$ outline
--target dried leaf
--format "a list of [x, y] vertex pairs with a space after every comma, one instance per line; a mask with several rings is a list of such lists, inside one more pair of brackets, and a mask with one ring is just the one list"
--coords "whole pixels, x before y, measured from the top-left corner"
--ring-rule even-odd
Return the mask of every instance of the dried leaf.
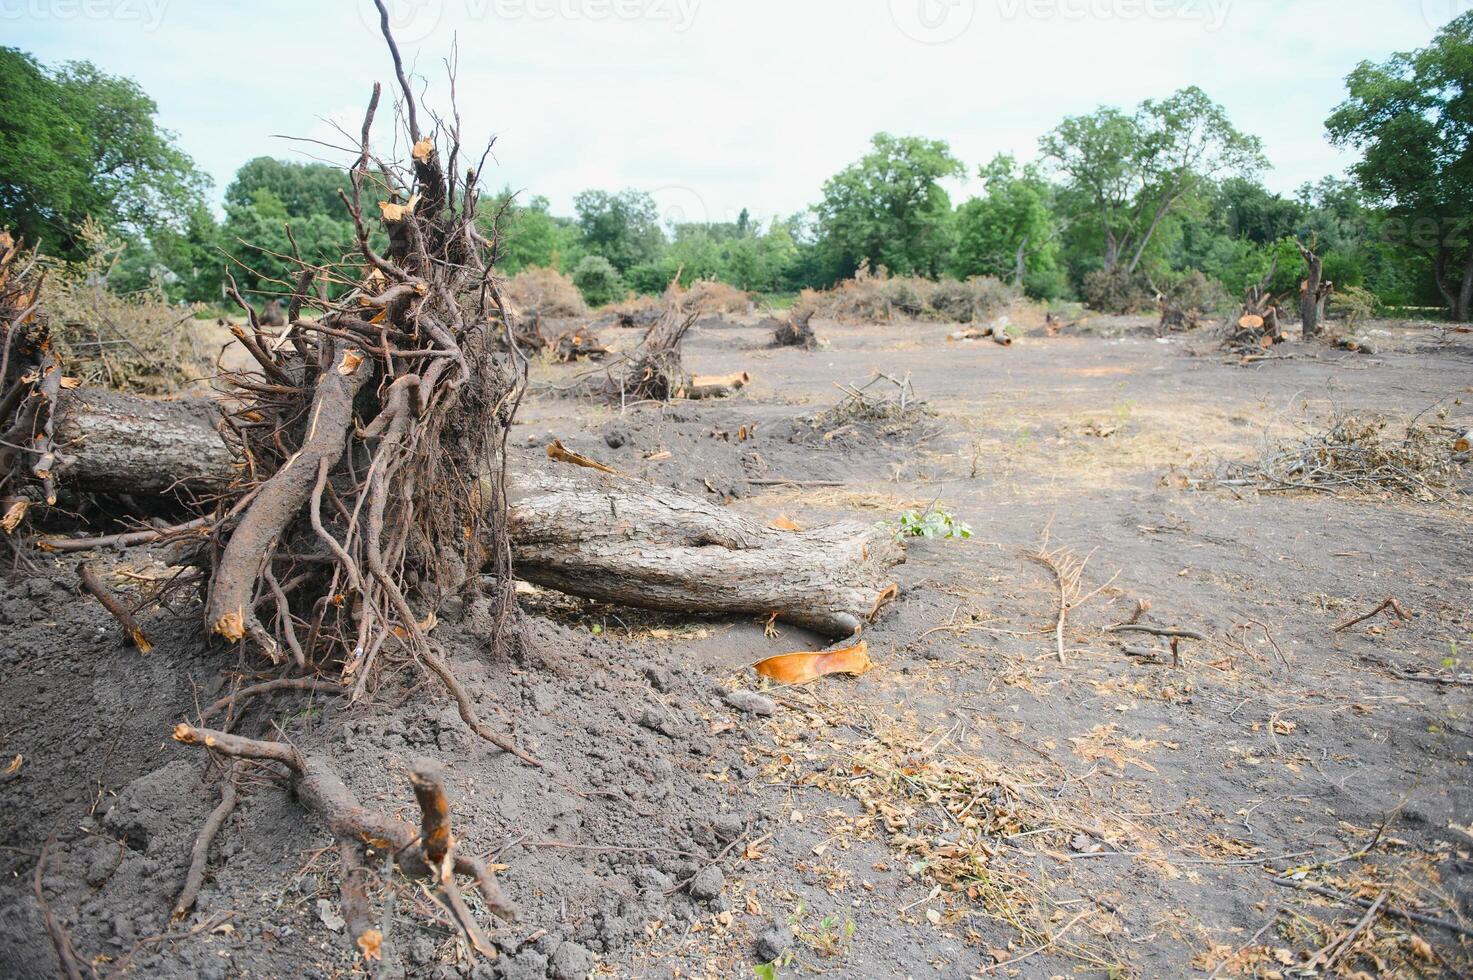
[[554, 460], [614, 475], [619, 475], [616, 470], [589, 458], [573, 452], [565, 448], [560, 440], [554, 440], [546, 449], [548, 457]]
[[800, 526], [785, 514], [772, 521], [769, 525], [769, 527], [776, 530], [796, 532], [803, 530]]
[[9, 764], [3, 769], [3, 775], [7, 776], [11, 776], [18, 772], [22, 767], [24, 762], [24, 755], [17, 754]]
[[358, 937], [356, 942], [366, 961], [380, 961], [382, 957], [382, 948], [383, 934], [377, 929], [367, 929]]
[[855, 645], [837, 650], [788, 654], [766, 659], [755, 665], [758, 673], [782, 684], [803, 684], [830, 674], [845, 673], [858, 676], [872, 669], [873, 665], [868, 655], [867, 642], [861, 641]]

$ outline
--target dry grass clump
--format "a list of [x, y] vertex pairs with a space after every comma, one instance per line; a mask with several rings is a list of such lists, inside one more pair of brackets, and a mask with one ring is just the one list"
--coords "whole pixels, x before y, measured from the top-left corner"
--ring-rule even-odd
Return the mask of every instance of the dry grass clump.
[[157, 286], [126, 294], [116, 290], [112, 283], [126, 244], [89, 219], [82, 226], [78, 234], [88, 253], [79, 263], [47, 259], [46, 304], [51, 324], [51, 338], [64, 365], [86, 385], [142, 394], [169, 394], [200, 380], [208, 371], [208, 357], [199, 346], [190, 322], [201, 308], [191, 305], [173, 305]]
[[[713, 280], [699, 280], [685, 290], [678, 290], [678, 295], [684, 295], [683, 304], [686, 309], [704, 314], [715, 314], [726, 313], [739, 314], [749, 312], [752, 305], [750, 294], [728, 284]], [[667, 300], [672, 295], [667, 290]]]
[[1015, 289], [992, 277], [973, 277], [963, 282], [949, 279], [937, 282], [917, 277], [891, 277], [883, 267], [872, 273], [867, 266], [861, 266], [853, 279], [843, 281], [827, 292], [815, 293], [806, 290], [801, 299], [813, 303], [822, 314], [841, 320], [864, 323], [889, 323], [898, 318], [931, 320], [950, 323], [971, 323], [990, 317], [1018, 299], [1019, 295]]
[[550, 268], [527, 268], [506, 281], [502, 291], [523, 317], [565, 318], [584, 316], [588, 310], [581, 293], [574, 284], [570, 277]]
[[1451, 502], [1451, 496], [1467, 492], [1459, 483], [1464, 470], [1441, 427], [1412, 421], [1400, 426], [1383, 416], [1333, 415], [1324, 431], [1312, 431], [1297, 439], [1276, 441], [1257, 461], [1228, 464], [1216, 478], [1205, 482], [1208, 486], [1252, 487], [1265, 492], [1305, 490], [1333, 493], [1340, 492], [1394, 494], [1424, 501]]

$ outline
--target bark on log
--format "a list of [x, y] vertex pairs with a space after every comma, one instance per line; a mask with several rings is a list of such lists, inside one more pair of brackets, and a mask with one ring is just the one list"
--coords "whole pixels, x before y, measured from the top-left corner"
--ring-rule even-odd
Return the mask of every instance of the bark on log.
[[216, 405], [205, 399], [161, 401], [100, 390], [82, 389], [64, 392], [60, 398], [55, 438], [62, 454], [60, 476], [79, 486], [104, 493], [163, 494], [181, 485], [198, 491], [224, 486], [235, 474], [234, 462], [215, 429], [221, 415]]
[[770, 615], [832, 637], [851, 636], [876, 616], [891, 583], [888, 567], [903, 560], [903, 550], [885, 530], [843, 522], [794, 533], [763, 527], [728, 509], [699, 498], [643, 482], [570, 466], [552, 470], [514, 459], [509, 519], [518, 576], [548, 588], [601, 601], [675, 612], [705, 612], [738, 615]]
[[[762, 526], [725, 507], [669, 488], [553, 461], [534, 453], [516, 453], [510, 462], [510, 525], [517, 575], [533, 583], [585, 598], [671, 612], [777, 616], [783, 620], [836, 638], [852, 635], [878, 612], [877, 605], [891, 582], [886, 569], [904, 559], [903, 549], [886, 532], [861, 524], [840, 523], [789, 533]], [[91, 406], [105, 404], [105, 418], [142, 420], [130, 426], [126, 450], [89, 440], [69, 447], [74, 462], [66, 478], [80, 489], [107, 492], [122, 486], [138, 493], [140, 476], [159, 491], [178, 479], [187, 479], [203, 490], [221, 487], [233, 474], [233, 462], [202, 406], [153, 402], [126, 395], [65, 392], [62, 410], [82, 429], [95, 432]], [[155, 457], [165, 452], [175, 469], [165, 477]]]

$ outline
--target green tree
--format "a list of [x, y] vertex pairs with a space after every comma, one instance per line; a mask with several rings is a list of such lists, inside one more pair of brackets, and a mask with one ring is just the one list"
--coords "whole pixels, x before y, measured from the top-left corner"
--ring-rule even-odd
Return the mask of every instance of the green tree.
[[953, 245], [951, 200], [940, 181], [965, 175], [964, 165], [952, 155], [947, 142], [879, 133], [872, 138], [872, 151], [824, 183], [822, 202], [815, 207], [819, 245], [834, 278], [850, 277], [865, 260], [901, 275], [939, 276], [948, 263]]
[[1469, 202], [1473, 200], [1473, 60], [1473, 15], [1471, 11], [1446, 24], [1427, 48], [1395, 54], [1384, 63], [1361, 62], [1346, 79], [1349, 96], [1325, 123], [1334, 144], [1360, 149], [1364, 157], [1351, 171], [1366, 195], [1387, 208], [1386, 235], [1427, 257], [1435, 284], [1455, 321], [1466, 321], [1473, 317], [1473, 231], [1469, 225]]
[[956, 219], [956, 248], [952, 266], [953, 275], [963, 279], [976, 275], [989, 275], [1010, 281], [1021, 289], [1030, 275], [1043, 279], [1057, 272], [1059, 222], [1051, 207], [1052, 189], [1033, 164], [1020, 168], [1013, 157], [1002, 153], [978, 172], [987, 187], [985, 196], [968, 200], [958, 208]]
[[110, 230], [141, 239], [165, 230], [184, 231], [193, 210], [202, 202], [209, 182], [176, 145], [174, 135], [156, 124], [157, 105], [131, 80], [105, 74], [89, 62], [71, 62], [50, 70], [15, 48], [0, 48], [0, 177], [0, 223], [57, 255], [79, 258], [77, 232], [88, 216]]
[[1163, 225], [1209, 182], [1232, 176], [1250, 176], [1266, 165], [1260, 140], [1237, 131], [1222, 108], [1196, 87], [1184, 88], [1164, 100], [1144, 100], [1133, 116], [1105, 106], [1088, 115], [1068, 118], [1039, 141], [1042, 154], [1062, 174], [1079, 211], [1103, 239], [1103, 267], [1107, 272], [1120, 268], [1134, 275]]
[[281, 202], [288, 216], [298, 218], [321, 214], [340, 220], [348, 218], [348, 212], [338, 194], [339, 190], [351, 194], [351, 184], [345, 170], [322, 163], [286, 161], [263, 156], [251, 159], [239, 168], [233, 181], [226, 189], [224, 199], [227, 206], [243, 206], [252, 204], [260, 191], [268, 191]]
[[[250, 203], [226, 205], [227, 218], [221, 232], [222, 248], [232, 259], [230, 272], [244, 291], [271, 296], [284, 296], [294, 289], [298, 268], [288, 257], [292, 255], [292, 245], [287, 233], [288, 224], [304, 261], [316, 266], [329, 266], [355, 260], [355, 233], [350, 219], [338, 219], [319, 212], [296, 218], [290, 215], [284, 203], [268, 188], [257, 189]], [[340, 283], [332, 288], [338, 292], [345, 287]]]
[[532, 196], [525, 205], [520, 203], [508, 187], [498, 195], [482, 199], [479, 206], [478, 222], [484, 235], [497, 230], [501, 240], [501, 249], [497, 264], [498, 271], [511, 275], [530, 267], [542, 267], [560, 270], [576, 265], [580, 233], [575, 223], [568, 219], [554, 217], [550, 212], [550, 202], [543, 196]]
[[637, 265], [655, 261], [666, 247], [666, 241], [658, 222], [659, 212], [653, 198], [645, 192], [628, 190], [613, 194], [598, 190], [589, 190], [577, 194], [574, 199], [583, 246], [588, 253], [604, 257], [621, 273]]
[[610, 261], [601, 255], [587, 255], [578, 263], [572, 274], [573, 281], [590, 307], [601, 307], [622, 298], [627, 289], [618, 272]]

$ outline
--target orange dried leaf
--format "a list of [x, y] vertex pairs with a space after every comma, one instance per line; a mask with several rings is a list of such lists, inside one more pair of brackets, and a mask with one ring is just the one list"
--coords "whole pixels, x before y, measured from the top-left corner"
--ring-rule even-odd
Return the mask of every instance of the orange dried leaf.
[[792, 685], [806, 683], [831, 674], [844, 673], [856, 676], [861, 675], [872, 669], [873, 665], [868, 655], [867, 642], [862, 641], [852, 646], [830, 651], [799, 653], [778, 656], [761, 661], [755, 666], [758, 673], [779, 683]]
[[785, 514], [773, 520], [769, 525], [769, 527], [776, 530], [796, 532], [802, 530], [800, 526]]
[[380, 961], [382, 957], [382, 948], [383, 935], [379, 929], [367, 929], [359, 936], [356, 942], [366, 961]]

